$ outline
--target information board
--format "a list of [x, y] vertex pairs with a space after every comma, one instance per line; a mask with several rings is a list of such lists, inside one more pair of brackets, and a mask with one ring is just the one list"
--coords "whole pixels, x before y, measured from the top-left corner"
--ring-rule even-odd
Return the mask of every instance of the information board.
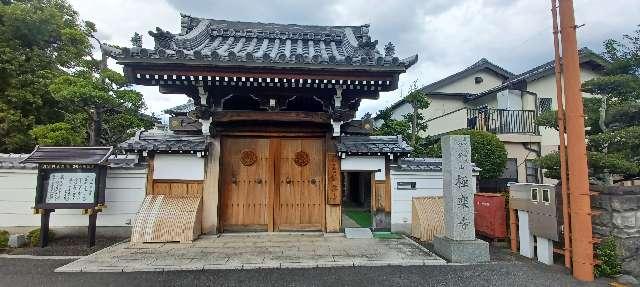
[[78, 173], [56, 172], [52, 172], [49, 176], [45, 203], [95, 203], [96, 179], [96, 173]]

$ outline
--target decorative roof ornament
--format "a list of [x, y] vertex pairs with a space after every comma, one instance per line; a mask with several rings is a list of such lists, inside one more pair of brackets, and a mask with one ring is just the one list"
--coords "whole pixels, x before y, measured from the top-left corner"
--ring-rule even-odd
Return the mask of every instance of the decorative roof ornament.
[[174, 43], [173, 39], [175, 38], [175, 35], [168, 31], [164, 31], [164, 30], [158, 27], [156, 27], [156, 32], [150, 31], [147, 33], [154, 38], [155, 44], [155, 49], [159, 48], [173, 50]]
[[187, 14], [180, 13], [181, 19], [181, 34], [184, 34], [183, 35], [188, 33], [192, 30], [200, 23], [200, 19]]
[[358, 48], [356, 52], [356, 55], [360, 57], [364, 56], [365, 57], [375, 57], [378, 52], [376, 49], [377, 43], [378, 45], [378, 40], [372, 41], [370, 36], [366, 34], [362, 34], [362, 41], [358, 41]]
[[389, 42], [385, 45], [384, 49], [385, 53], [385, 57], [393, 57], [395, 54], [395, 46], [393, 43]]
[[142, 37], [139, 33], [135, 32], [132, 37], [131, 40], [132, 45], [133, 47], [137, 47], [141, 48], [142, 46]]

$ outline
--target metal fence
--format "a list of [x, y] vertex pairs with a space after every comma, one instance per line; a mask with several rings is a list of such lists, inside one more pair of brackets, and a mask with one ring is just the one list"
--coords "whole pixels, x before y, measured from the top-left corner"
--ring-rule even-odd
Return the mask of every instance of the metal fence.
[[535, 123], [536, 119], [536, 111], [532, 110], [516, 110], [494, 109], [467, 109], [467, 126], [469, 129], [480, 130], [498, 134], [507, 134], [511, 133], [516, 134], [538, 134], [538, 129]]

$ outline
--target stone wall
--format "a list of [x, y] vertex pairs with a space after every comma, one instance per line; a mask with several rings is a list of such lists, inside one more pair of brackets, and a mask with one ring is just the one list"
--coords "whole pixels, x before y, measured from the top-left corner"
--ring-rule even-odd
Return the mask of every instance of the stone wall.
[[618, 250], [622, 263], [623, 273], [631, 274], [636, 277], [640, 277], [640, 186], [622, 186], [596, 187], [592, 186], [591, 190], [601, 193], [592, 197], [592, 206], [594, 211], [599, 211], [602, 213], [593, 217], [593, 232], [595, 237], [604, 238], [610, 235], [614, 236], [618, 244]]

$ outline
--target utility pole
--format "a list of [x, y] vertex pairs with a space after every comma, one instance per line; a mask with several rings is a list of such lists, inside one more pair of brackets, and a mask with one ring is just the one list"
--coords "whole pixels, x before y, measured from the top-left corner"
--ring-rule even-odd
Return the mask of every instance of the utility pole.
[[557, 0], [551, 0], [552, 8], [553, 39], [555, 54], [555, 61], [554, 66], [556, 87], [557, 119], [559, 134], [559, 152], [560, 164], [561, 186], [562, 209], [563, 217], [563, 252], [565, 267], [571, 269], [571, 240], [570, 236], [571, 232], [569, 210], [569, 190], [567, 174], [566, 141], [564, 100], [563, 94], [562, 73], [559, 37]]
[[568, 181], [571, 189], [570, 198], [570, 211], [571, 217], [573, 274], [576, 279], [583, 281], [594, 281], [593, 269], [594, 263], [590, 197], [585, 136], [584, 116], [581, 89], [580, 72], [573, 4], [573, 0], [559, 0], [559, 12], [560, 18], [564, 92], [566, 104], [567, 147], [572, 147], [567, 149], [567, 162], [571, 164], [568, 169]]

